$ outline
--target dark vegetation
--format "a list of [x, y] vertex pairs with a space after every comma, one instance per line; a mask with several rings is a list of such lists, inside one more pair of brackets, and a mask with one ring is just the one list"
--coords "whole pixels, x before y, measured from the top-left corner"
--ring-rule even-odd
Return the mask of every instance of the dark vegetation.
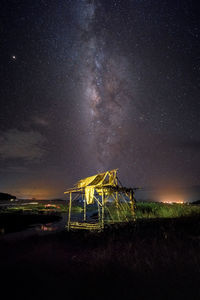
[[138, 217], [136, 221], [122, 224], [117, 224], [106, 228], [104, 232], [98, 233], [84, 231], [72, 232], [64, 231], [43, 236], [36, 235], [23, 239], [0, 239], [1, 289], [2, 294], [6, 283], [13, 287], [6, 290], [7, 299], [12, 294], [20, 297], [24, 295], [26, 299], [56, 299], [63, 297], [70, 299], [113, 299], [117, 298], [126, 299], [200, 299], [200, 216], [198, 208], [194, 209], [195, 206], [171, 206], [171, 212], [179, 209], [179, 217], [168, 217], [164, 212], [164, 217], [157, 217], [160, 208], [163, 214], [163, 208], [157, 207], [153, 204], [140, 204], [140, 209], [145, 217]]
[[17, 199], [16, 198], [16, 196], [11, 195], [7, 193], [0, 193], [0, 201], [3, 200]]
[[195, 202], [191, 203], [197, 205], [200, 204], [200, 200], [196, 200], [198, 201], [193, 201]]

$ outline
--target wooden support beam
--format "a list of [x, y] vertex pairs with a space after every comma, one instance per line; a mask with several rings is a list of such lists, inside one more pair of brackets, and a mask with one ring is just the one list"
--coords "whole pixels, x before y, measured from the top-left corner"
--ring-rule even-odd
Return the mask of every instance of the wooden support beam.
[[102, 221], [101, 219], [102, 223], [102, 230], [104, 227], [104, 223], [105, 211], [105, 207], [104, 192], [102, 188]]
[[115, 200], [117, 211], [117, 215], [120, 222], [121, 218], [120, 220], [119, 207], [119, 203], [118, 192], [116, 192], [116, 196]]
[[97, 203], [98, 209], [98, 221], [100, 225], [101, 221], [101, 216], [100, 207], [102, 207], [102, 205], [100, 201], [99, 201], [95, 195], [94, 194], [94, 198]]
[[84, 221], [86, 221], [86, 209], [87, 205], [85, 197], [83, 197], [84, 199]]
[[69, 206], [68, 219], [68, 232], [70, 229], [70, 225], [71, 213], [72, 199], [72, 194], [70, 191], [70, 199]]
[[105, 206], [105, 207], [107, 210], [109, 214], [112, 221], [114, 222], [114, 219], [108, 207], [109, 206]]
[[134, 200], [133, 195], [133, 191], [131, 191], [130, 194], [130, 198], [131, 210], [133, 217], [135, 215], [134, 206]]
[[97, 202], [98, 208], [98, 220], [100, 224], [101, 217], [100, 208], [99, 201]]
[[123, 194], [121, 194], [121, 196], [128, 210], [129, 208], [130, 210], [130, 207], [127, 202]]
[[96, 196], [94, 194], [94, 198], [99, 205], [102, 206], [101, 202], [100, 202]]
[[[119, 202], [120, 213], [124, 216], [125, 220], [128, 221], [127, 214], [127, 212], [124, 207], [122, 202]], [[121, 194], [120, 192], [120, 195], [121, 196], [124, 196], [122, 195]], [[122, 199], [124, 200], [123, 197]]]

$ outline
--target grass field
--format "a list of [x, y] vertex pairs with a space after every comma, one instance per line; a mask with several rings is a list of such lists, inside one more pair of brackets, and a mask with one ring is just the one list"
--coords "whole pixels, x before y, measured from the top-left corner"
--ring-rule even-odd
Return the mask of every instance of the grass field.
[[[85, 231], [71, 232], [63, 231], [43, 236], [34, 235], [28, 238], [14, 239], [8, 240], [0, 239], [1, 292], [6, 289], [7, 298], [18, 295], [23, 296], [27, 299], [56, 299], [64, 296], [68, 299], [113, 299], [117, 298], [126, 299], [182, 299], [200, 300], [200, 211], [198, 206], [188, 205], [171, 205], [155, 203], [137, 203], [136, 210], [136, 221], [107, 227], [104, 232], [98, 233]], [[40, 206], [32, 208], [39, 213], [46, 209], [53, 209], [62, 211], [68, 208], [47, 208]], [[19, 213], [10, 208], [9, 212], [11, 216]], [[26, 211], [26, 206], [24, 214], [29, 216], [30, 210]], [[5, 288], [8, 282], [12, 288]]]
[[[37, 224], [41, 223], [42, 224], [59, 221], [61, 218], [63, 213], [66, 214], [68, 213], [68, 206], [65, 204], [48, 204], [41, 203], [37, 204], [30, 204], [7, 207], [8, 208], [0, 210], [0, 230], [1, 234], [4, 233], [23, 230], [27, 228], [31, 225]], [[135, 208], [135, 214], [133, 215], [128, 205], [121, 206], [121, 213], [119, 214], [114, 205], [110, 204], [106, 205], [108, 209], [105, 210], [105, 224], [107, 220], [110, 225], [109, 220], [114, 221], [118, 224], [118, 221], [123, 222], [129, 222], [142, 220], [155, 219], [172, 218], [176, 218], [200, 215], [200, 206], [196, 205], [178, 204], [149, 203], [147, 202], [137, 202]], [[72, 208], [72, 214], [80, 215], [80, 220], [83, 219], [83, 207], [75, 205]], [[98, 214], [97, 212], [97, 208], [93, 206], [88, 206], [88, 210], [93, 219], [97, 221]]]
[[[196, 205], [182, 204], [170, 204], [151, 202], [137, 202], [135, 206], [135, 212], [134, 219], [144, 219], [165, 218], [176, 218], [183, 217], [200, 215], [200, 206]], [[130, 207], [126, 205], [123, 205], [123, 209], [121, 215], [120, 213], [120, 218], [122, 218], [122, 220], [125, 220], [125, 215], [130, 222], [133, 218], [133, 216], [130, 210]], [[117, 215], [117, 211], [115, 207], [116, 206], [110, 205], [108, 207], [111, 214], [114, 219], [116, 220], [118, 219]], [[107, 216], [109, 216], [108, 212], [107, 211]]]
[[177, 203], [171, 204], [159, 203], [149, 202], [151, 203], [145, 202], [137, 202], [135, 211], [136, 213], [136, 218], [176, 218], [186, 216], [191, 216], [200, 214], [200, 206], [196, 205], [182, 204], [175, 204]]
[[[200, 214], [200, 205], [180, 204], [170, 204], [151, 202], [137, 202], [135, 206], [135, 217], [140, 219], [141, 218], [149, 219], [150, 218], [174, 218], [192, 215]], [[22, 212], [33, 212], [31, 213], [51, 212], [68, 213], [68, 206], [65, 204], [58, 204], [60, 205], [54, 204], [28, 204], [26, 205], [21, 205], [9, 207], [2, 211], [0, 213], [7, 212], [5, 213]], [[83, 213], [83, 205], [72, 205], [72, 213]], [[116, 219], [117, 212], [115, 206], [111, 204], [107, 204], [110, 211]], [[124, 213], [128, 216], [130, 216], [130, 212], [126, 205], [123, 206]], [[97, 208], [93, 206], [88, 206], [86, 211], [97, 211]]]

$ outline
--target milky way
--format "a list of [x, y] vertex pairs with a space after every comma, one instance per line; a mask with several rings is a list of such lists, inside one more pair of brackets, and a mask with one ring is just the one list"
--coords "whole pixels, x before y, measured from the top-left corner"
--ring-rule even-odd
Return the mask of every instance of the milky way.
[[61, 1], [7, 0], [0, 2], [1, 17], [0, 81], [0, 191], [21, 195], [30, 190], [34, 192], [39, 187], [45, 191], [54, 190], [56, 195], [62, 196], [62, 192], [79, 179], [107, 169], [119, 168], [119, 175], [124, 185], [141, 186], [163, 184], [168, 182], [186, 185], [199, 184], [200, 178], [200, 135], [200, 63], [199, 56], [200, 34], [200, 23], [198, 2], [193, 0], [156, 1], [150, 0], [65, 0]]
[[85, 117], [84, 121], [88, 132], [88, 141], [91, 147], [91, 151], [95, 153], [96, 160], [98, 169], [103, 170], [110, 168], [115, 157], [123, 154], [123, 144], [126, 134], [125, 130], [122, 126], [128, 113], [130, 103], [133, 97], [133, 84], [130, 80], [131, 76], [129, 72], [128, 61], [123, 55], [116, 54], [107, 42], [102, 31], [95, 32], [95, 21], [98, 17], [98, 14], [102, 9], [99, 2], [83, 1], [82, 3], [84, 8], [79, 17], [81, 28], [82, 29], [79, 37], [81, 40], [81, 56], [79, 73], [81, 78], [82, 86], [82, 95], [81, 100]]

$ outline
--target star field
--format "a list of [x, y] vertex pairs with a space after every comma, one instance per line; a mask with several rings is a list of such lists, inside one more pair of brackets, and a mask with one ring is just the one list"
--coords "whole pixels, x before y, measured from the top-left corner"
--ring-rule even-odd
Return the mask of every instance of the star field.
[[0, 55], [1, 68], [0, 73], [0, 190], [14, 193], [18, 196], [29, 197], [39, 192], [45, 197], [60, 197], [65, 189], [79, 179], [107, 169], [119, 168], [121, 181], [129, 186], [144, 186], [166, 184], [197, 185], [200, 181], [200, 97], [200, 36], [199, 5], [194, 1], [155, 1], [149, 0], [105, 1], [101, 0], [27, 1], [6, 0], [1, 2], [0, 7], [1, 16], [0, 37], [1, 42]]

